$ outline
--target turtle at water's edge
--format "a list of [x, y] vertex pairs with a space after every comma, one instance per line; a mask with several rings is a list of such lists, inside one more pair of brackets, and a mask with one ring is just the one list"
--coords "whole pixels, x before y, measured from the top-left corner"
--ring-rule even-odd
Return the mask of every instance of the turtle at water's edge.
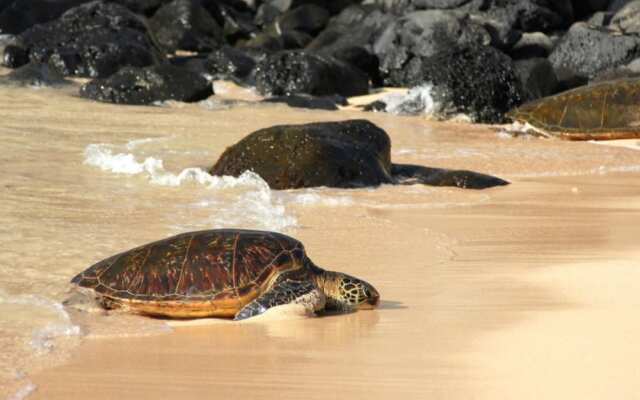
[[604, 140], [640, 138], [640, 78], [626, 78], [602, 82], [580, 87], [552, 96], [539, 99], [525, 104], [509, 112], [506, 116], [515, 121], [530, 124], [544, 136], [553, 137], [569, 140]]
[[226, 317], [241, 320], [258, 315], [275, 306], [297, 303], [315, 311], [326, 310], [348, 311], [363, 308], [373, 308], [378, 304], [379, 294], [369, 283], [339, 272], [326, 271], [315, 265], [307, 256], [301, 242], [279, 233], [236, 229], [222, 229], [185, 233], [138, 247], [103, 260], [74, 277], [71, 282], [82, 288], [90, 289], [104, 308], [122, 308], [135, 313], [168, 318]]

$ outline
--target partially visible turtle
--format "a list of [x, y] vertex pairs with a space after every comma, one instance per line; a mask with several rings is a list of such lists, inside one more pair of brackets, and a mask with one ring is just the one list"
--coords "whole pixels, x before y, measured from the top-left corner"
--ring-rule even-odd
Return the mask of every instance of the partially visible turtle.
[[326, 309], [344, 311], [375, 307], [379, 299], [379, 293], [369, 283], [339, 272], [326, 271], [318, 267], [307, 257], [302, 243], [280, 233], [232, 229], [225, 229], [185, 233], [138, 247], [103, 260], [74, 277], [71, 282], [82, 288], [90, 288], [104, 308], [123, 308], [136, 313], [168, 318], [232, 317], [237, 321], [261, 314], [271, 307], [297, 302], [315, 311]]
[[525, 104], [509, 112], [507, 116], [514, 121], [531, 124], [541, 135], [549, 137], [557, 137], [568, 140], [602, 140], [636, 138], [640, 138], [640, 78], [625, 78], [580, 87], [552, 96], [539, 99]]

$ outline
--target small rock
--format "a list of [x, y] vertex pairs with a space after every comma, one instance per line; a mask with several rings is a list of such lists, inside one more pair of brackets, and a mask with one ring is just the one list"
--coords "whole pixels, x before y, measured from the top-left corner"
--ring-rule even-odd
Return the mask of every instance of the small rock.
[[80, 96], [98, 101], [122, 104], [135, 104], [140, 105], [151, 104], [158, 101], [172, 100], [188, 102], [193, 102], [205, 99], [214, 94], [211, 82], [195, 72], [187, 68], [180, 68], [172, 65], [164, 64], [143, 68], [125, 67], [108, 78], [96, 79], [82, 86], [80, 90]]
[[617, 12], [615, 14], [612, 18], [610, 23], [611, 27], [617, 29], [626, 34], [640, 34], [640, 0], [635, 0], [628, 3]]
[[346, 97], [365, 94], [368, 92], [368, 78], [362, 71], [338, 60], [328, 57], [323, 57], [302, 51], [282, 51], [268, 56], [258, 63], [256, 70], [256, 87], [261, 94], [268, 94], [276, 96], [297, 93], [303, 93], [320, 96], [338, 94]]
[[28, 86], [47, 87], [58, 86], [70, 83], [56, 70], [45, 64], [36, 64], [30, 63], [12, 71], [7, 75], [0, 78], [0, 83], [7, 85], [22, 86]]
[[398, 183], [404, 184], [421, 183], [432, 185], [482, 188], [507, 184], [501, 179], [468, 171], [452, 171], [409, 165], [393, 165], [390, 159], [390, 139], [383, 130], [366, 120], [350, 120], [339, 122], [327, 122], [298, 125], [280, 125], [258, 130], [225, 150], [211, 170], [210, 174], [238, 176], [248, 170], [257, 173], [274, 189], [289, 189], [321, 186], [351, 188]]

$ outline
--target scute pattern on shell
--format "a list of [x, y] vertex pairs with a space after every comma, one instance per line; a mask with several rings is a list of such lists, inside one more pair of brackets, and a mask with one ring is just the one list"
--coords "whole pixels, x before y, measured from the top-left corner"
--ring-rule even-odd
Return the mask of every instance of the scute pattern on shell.
[[237, 297], [258, 289], [271, 277], [281, 272], [302, 268], [305, 255], [303, 247], [299, 241], [284, 235], [270, 232], [235, 230], [212, 230], [182, 234], [141, 246], [106, 259], [94, 265], [74, 278], [72, 282], [80, 286], [94, 289], [98, 293], [117, 298], [139, 300], [163, 300], [198, 301]]
[[603, 82], [575, 89], [528, 103], [512, 111], [507, 115], [512, 119], [529, 123], [552, 134], [569, 139], [615, 139], [640, 137], [640, 79], [634, 78], [627, 78], [618, 80]]

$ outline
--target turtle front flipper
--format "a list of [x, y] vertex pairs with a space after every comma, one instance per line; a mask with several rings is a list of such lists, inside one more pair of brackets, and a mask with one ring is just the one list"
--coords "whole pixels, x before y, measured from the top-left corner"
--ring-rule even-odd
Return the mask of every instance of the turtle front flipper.
[[287, 304], [302, 304], [309, 309], [316, 311], [321, 310], [325, 304], [325, 297], [323, 292], [311, 281], [300, 281], [288, 279], [283, 280], [275, 283], [273, 287], [245, 306], [236, 314], [234, 320], [243, 320], [263, 313], [270, 308]]

